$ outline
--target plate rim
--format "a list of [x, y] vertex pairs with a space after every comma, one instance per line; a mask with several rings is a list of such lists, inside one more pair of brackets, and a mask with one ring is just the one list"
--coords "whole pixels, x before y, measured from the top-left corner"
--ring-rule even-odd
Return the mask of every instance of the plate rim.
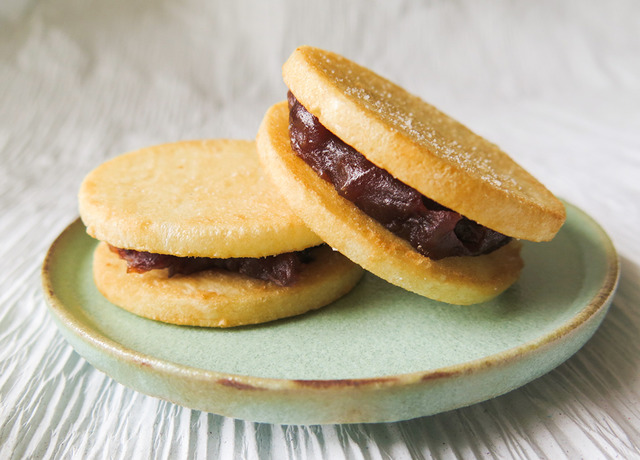
[[565, 205], [589, 221], [604, 249], [607, 266], [603, 282], [597, 292], [581, 310], [558, 327], [535, 339], [497, 353], [456, 364], [429, 370], [362, 378], [320, 379], [300, 379], [263, 377], [210, 370], [170, 361], [131, 349], [102, 334], [76, 318], [56, 295], [51, 278], [51, 266], [62, 240], [78, 225], [83, 225], [79, 217], [72, 221], [56, 238], [48, 249], [41, 268], [42, 287], [49, 309], [61, 323], [87, 344], [119, 360], [131, 365], [148, 365], [168, 376], [172, 376], [243, 389], [268, 390], [296, 390], [315, 391], [349, 389], [383, 388], [402, 387], [422, 382], [437, 381], [478, 373], [499, 365], [507, 365], [512, 362], [564, 338], [594, 317], [603, 308], [608, 306], [615, 293], [620, 278], [620, 260], [612, 241], [602, 227], [590, 216], [579, 208], [564, 201]]

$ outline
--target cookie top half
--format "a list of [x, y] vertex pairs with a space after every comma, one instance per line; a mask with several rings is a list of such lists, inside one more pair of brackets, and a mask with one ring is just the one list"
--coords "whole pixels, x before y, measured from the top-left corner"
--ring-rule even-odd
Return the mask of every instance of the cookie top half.
[[141, 149], [114, 158], [104, 163], [88, 174], [81, 186], [79, 194], [80, 214], [89, 234], [116, 247], [171, 255], [225, 258], [234, 257], [259, 257], [300, 250], [317, 245], [322, 242], [290, 209], [264, 175], [259, 165], [254, 142], [235, 140], [204, 140], [172, 143]]
[[329, 130], [376, 165], [429, 198], [487, 227], [509, 236], [534, 241], [545, 241], [553, 238], [566, 219], [564, 206], [553, 194], [498, 147], [421, 99], [373, 72], [335, 53], [307, 46], [295, 50], [283, 66], [283, 80], [299, 102]]

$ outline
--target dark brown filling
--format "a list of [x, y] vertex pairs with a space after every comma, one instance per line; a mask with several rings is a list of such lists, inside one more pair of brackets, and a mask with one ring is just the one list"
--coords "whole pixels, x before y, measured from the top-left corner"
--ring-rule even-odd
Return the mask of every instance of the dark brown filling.
[[413, 248], [423, 255], [436, 260], [452, 256], [475, 256], [491, 252], [508, 243], [511, 238], [481, 225], [433, 201], [395, 178], [385, 170], [376, 166], [353, 148], [345, 143], [323, 126], [316, 117], [306, 110], [289, 91], [288, 100], [290, 110], [289, 127], [292, 148], [319, 176], [333, 184], [338, 193], [393, 233], [409, 242]]
[[196, 257], [182, 257], [118, 248], [111, 246], [109, 248], [127, 262], [127, 272], [143, 273], [155, 269], [169, 269], [169, 277], [179, 274], [187, 275], [197, 272], [212, 269], [221, 269], [242, 274], [257, 279], [272, 282], [280, 286], [289, 286], [295, 284], [305, 264], [312, 261], [311, 248], [302, 251], [292, 252], [261, 258], [229, 258], [225, 259]]

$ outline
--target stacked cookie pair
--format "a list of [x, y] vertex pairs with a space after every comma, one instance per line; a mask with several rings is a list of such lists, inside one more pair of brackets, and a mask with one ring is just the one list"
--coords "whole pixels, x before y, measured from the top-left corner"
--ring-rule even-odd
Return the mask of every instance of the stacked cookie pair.
[[522, 268], [519, 239], [542, 241], [552, 239], [565, 219], [563, 204], [500, 149], [425, 102], [374, 73], [338, 55], [311, 47], [299, 47], [285, 63], [282, 74], [289, 89], [288, 100], [268, 109], [255, 142], [218, 140], [176, 143], [144, 149], [114, 158], [91, 172], [80, 187], [80, 213], [90, 235], [100, 240], [94, 258], [94, 277], [98, 288], [109, 301], [139, 315], [175, 324], [226, 327], [259, 323], [302, 313], [331, 303], [355, 286], [365, 269], [396, 285], [435, 300], [457, 304], [479, 303], [497, 296], [516, 281]]

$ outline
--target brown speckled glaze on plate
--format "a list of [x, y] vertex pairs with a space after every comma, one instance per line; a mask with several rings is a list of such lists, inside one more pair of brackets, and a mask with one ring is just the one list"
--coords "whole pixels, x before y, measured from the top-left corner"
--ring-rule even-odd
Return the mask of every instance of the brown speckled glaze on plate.
[[391, 285], [369, 274], [349, 295], [325, 308], [302, 316], [259, 325], [225, 330], [174, 326], [137, 317], [109, 303], [96, 291], [91, 274], [91, 256], [97, 242], [87, 236], [80, 220], [72, 223], [51, 246], [43, 267], [43, 283], [50, 310], [62, 334], [81, 356], [119, 382], [138, 391], [188, 407], [242, 419], [283, 424], [316, 424], [397, 421], [428, 415], [468, 405], [503, 394], [541, 376], [569, 358], [592, 336], [606, 314], [618, 281], [618, 258], [609, 238], [593, 220], [577, 208], [567, 204], [568, 220], [555, 239], [548, 243], [524, 243], [523, 254], [526, 265], [520, 280], [496, 300], [475, 306], [454, 306], [431, 301]]

